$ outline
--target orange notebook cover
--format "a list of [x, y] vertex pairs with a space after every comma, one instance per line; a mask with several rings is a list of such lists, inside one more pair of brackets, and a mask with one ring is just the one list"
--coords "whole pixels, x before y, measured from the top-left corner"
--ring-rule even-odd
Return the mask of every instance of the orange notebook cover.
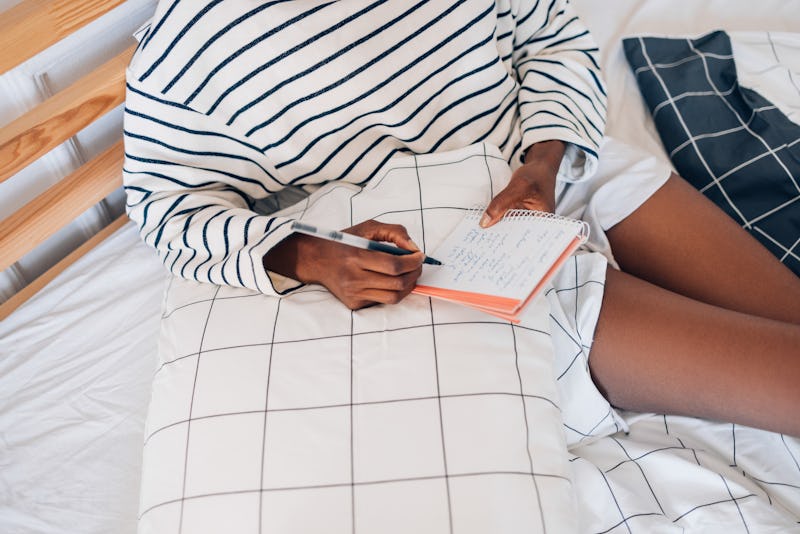
[[443, 266], [426, 266], [413, 292], [463, 304], [516, 323], [524, 307], [547, 283], [571, 254], [588, 238], [589, 228], [585, 222], [536, 211], [522, 210], [511, 211], [498, 223], [487, 229], [480, 228], [478, 222], [485, 208], [471, 209], [455, 228], [430, 255], [443, 262]]

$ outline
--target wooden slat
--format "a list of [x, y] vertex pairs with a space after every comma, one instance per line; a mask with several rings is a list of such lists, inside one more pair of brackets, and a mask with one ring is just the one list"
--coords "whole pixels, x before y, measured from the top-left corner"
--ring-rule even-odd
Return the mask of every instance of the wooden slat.
[[0, 223], [0, 271], [7, 268], [81, 214], [121, 186], [121, 171], [124, 154], [123, 142], [120, 140], [113, 146], [63, 179]]
[[57, 276], [81, 257], [125, 224], [128, 220], [127, 215], [122, 215], [102, 230], [87, 241], [84, 244], [9, 299], [0, 305], [0, 320], [4, 319]]
[[0, 15], [0, 75], [40, 52], [121, 4], [125, 0], [24, 0]]
[[135, 48], [132, 46], [125, 51], [3, 128], [0, 132], [0, 184], [4, 181], [124, 101], [125, 92], [125, 69]]

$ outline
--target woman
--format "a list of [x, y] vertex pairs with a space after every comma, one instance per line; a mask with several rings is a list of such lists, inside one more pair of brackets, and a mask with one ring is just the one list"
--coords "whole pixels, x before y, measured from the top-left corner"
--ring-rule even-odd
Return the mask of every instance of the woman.
[[[492, 225], [510, 208], [582, 213], [595, 228], [600, 249], [609, 244], [620, 270], [609, 269], [590, 361], [591, 377], [615, 407], [717, 418], [800, 436], [800, 419], [794, 414], [800, 399], [800, 281], [732, 221], [686, 183], [649, 159], [619, 175], [602, 169], [630, 149], [602, 139], [606, 96], [597, 65], [595, 45], [566, 0], [536, 1], [521, 0], [425, 2], [278, 1], [259, 3], [217, 0], [204, 2], [162, 2], [128, 72], [125, 180], [131, 216], [174, 274], [198, 280], [245, 287], [280, 296], [305, 283], [321, 283], [351, 309], [400, 302], [412, 289], [421, 271], [422, 253], [397, 257], [290, 234], [288, 219], [255, 214], [252, 203], [290, 185], [309, 187], [336, 180], [364, 184], [394, 155], [437, 152], [484, 141], [498, 146], [515, 170], [509, 185], [489, 204], [482, 225]], [[402, 227], [368, 221], [348, 229], [353, 233], [417, 250]]]

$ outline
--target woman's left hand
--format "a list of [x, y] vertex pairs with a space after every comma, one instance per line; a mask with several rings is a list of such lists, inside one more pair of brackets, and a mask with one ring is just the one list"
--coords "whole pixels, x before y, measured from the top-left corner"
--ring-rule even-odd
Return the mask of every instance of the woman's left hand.
[[533, 144], [526, 153], [525, 163], [513, 173], [508, 184], [501, 192], [497, 194], [487, 207], [480, 223], [483, 228], [488, 227], [499, 221], [508, 210], [517, 209], [538, 210], [552, 213], [555, 209], [555, 195], [556, 177], [565, 148], [564, 143], [560, 141], [547, 141]]

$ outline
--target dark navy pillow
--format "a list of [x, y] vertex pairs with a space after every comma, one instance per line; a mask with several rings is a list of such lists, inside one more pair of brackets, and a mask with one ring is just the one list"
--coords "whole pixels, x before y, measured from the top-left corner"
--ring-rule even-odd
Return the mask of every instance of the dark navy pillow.
[[792, 122], [778, 109], [756, 92], [739, 86], [730, 40], [726, 33], [717, 31], [696, 39], [640, 37], [628, 38], [623, 41], [625, 52], [663, 143], [678, 173], [686, 179], [744, 227], [786, 265], [800, 276], [800, 126]]

